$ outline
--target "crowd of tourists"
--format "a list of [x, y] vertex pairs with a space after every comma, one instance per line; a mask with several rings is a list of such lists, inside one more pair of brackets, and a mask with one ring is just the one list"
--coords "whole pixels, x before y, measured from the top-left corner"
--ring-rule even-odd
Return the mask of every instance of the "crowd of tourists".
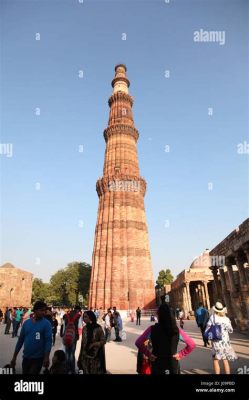
[[[5, 324], [4, 334], [8, 335], [12, 326], [11, 338], [19, 337], [9, 366], [15, 370], [17, 356], [23, 346], [22, 374], [39, 374], [43, 369], [43, 373], [52, 374], [75, 374], [76, 372], [86, 374], [103, 374], [108, 373], [106, 367], [105, 347], [111, 339], [111, 334], [113, 329], [115, 336], [114, 342], [121, 342], [126, 339], [121, 314], [115, 307], [110, 308], [105, 311], [101, 309], [84, 310], [78, 305], [71, 309], [56, 309], [48, 306], [42, 301], [37, 301], [31, 309], [21, 307], [7, 308], [4, 313], [0, 310], [1, 322]], [[150, 317], [151, 324], [137, 339], [135, 343], [138, 349], [137, 358], [137, 374], [176, 374], [180, 373], [179, 361], [190, 354], [196, 347], [194, 340], [188, 336], [184, 329], [184, 315], [183, 310], [172, 310], [165, 301], [159, 307], [156, 314], [152, 313]], [[213, 365], [215, 374], [220, 374], [220, 361], [223, 362], [225, 374], [230, 374], [230, 362], [238, 358], [231, 345], [229, 335], [233, 330], [230, 319], [226, 316], [226, 308], [218, 301], [211, 310], [207, 310], [201, 302], [195, 312], [196, 322], [201, 331], [204, 346], [212, 346]], [[138, 307], [136, 311], [130, 311], [130, 321], [134, 323], [136, 318], [136, 325], [140, 325], [142, 310]], [[57, 336], [61, 336], [61, 345], [59, 350], [54, 351], [50, 366], [50, 352], [56, 341]], [[81, 339], [79, 357], [75, 359], [76, 346], [79, 339]], [[180, 342], [185, 343], [185, 347], [178, 352], [178, 346]], [[179, 327], [176, 321], [179, 320]]]

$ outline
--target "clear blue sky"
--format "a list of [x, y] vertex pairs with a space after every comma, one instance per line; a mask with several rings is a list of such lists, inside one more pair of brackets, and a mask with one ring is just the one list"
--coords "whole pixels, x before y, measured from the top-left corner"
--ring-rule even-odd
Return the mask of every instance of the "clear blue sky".
[[[135, 100], [133, 109], [136, 126], [140, 133], [138, 148], [141, 175], [146, 178], [148, 187], [145, 200], [152, 259], [155, 279], [160, 269], [168, 267], [176, 274], [189, 266], [192, 260], [206, 248], [211, 249], [248, 216], [248, 154], [238, 154], [238, 144], [248, 140], [248, 2], [244, 0], [171, 0], [168, 5], [164, 0], [101, 1], [55, 0], [1, 0], [2, 76], [2, 99], [1, 142], [13, 144], [13, 158], [1, 153], [1, 264], [8, 261], [19, 267], [30, 271], [47, 281], [52, 273], [74, 260], [91, 263], [98, 199], [95, 189], [96, 179], [102, 175], [105, 145], [103, 131], [107, 125], [109, 108], [107, 102], [112, 90], [111, 85], [115, 63], [126, 63], [131, 84], [130, 91]], [[194, 42], [194, 32], [202, 29], [208, 31], [225, 31], [225, 45], [216, 42]], [[35, 115], [35, 107], [41, 108], [40, 116]], [[83, 70], [83, 79], [78, 78], [78, 70]], [[213, 116], [208, 115], [208, 107], [213, 107]], [[170, 78], [165, 78], [165, 70], [170, 70]], [[165, 152], [165, 145], [170, 145], [170, 153]], [[78, 151], [80, 145], [84, 146], [83, 154]], [[36, 33], [40, 33], [40, 41], [35, 40]], [[213, 190], [209, 190], [208, 183], [213, 183]], [[40, 190], [36, 190], [36, 183], [40, 183]], [[122, 41], [123, 32], [128, 36]]]

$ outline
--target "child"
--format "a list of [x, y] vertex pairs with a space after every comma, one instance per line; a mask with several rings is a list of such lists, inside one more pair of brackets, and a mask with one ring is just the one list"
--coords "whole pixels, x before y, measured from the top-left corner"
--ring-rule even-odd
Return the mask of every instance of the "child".
[[56, 350], [54, 353], [52, 360], [52, 365], [49, 371], [50, 374], [65, 374], [67, 373], [66, 369], [66, 365], [65, 360], [66, 360], [65, 353], [63, 350]]

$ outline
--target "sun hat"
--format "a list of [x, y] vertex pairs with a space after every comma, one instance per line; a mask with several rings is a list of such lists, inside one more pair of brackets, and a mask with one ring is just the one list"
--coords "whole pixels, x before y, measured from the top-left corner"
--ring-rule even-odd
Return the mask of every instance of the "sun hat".
[[226, 313], [227, 311], [226, 307], [221, 304], [223, 303], [219, 302], [216, 302], [214, 306], [213, 305], [213, 310], [216, 312]]

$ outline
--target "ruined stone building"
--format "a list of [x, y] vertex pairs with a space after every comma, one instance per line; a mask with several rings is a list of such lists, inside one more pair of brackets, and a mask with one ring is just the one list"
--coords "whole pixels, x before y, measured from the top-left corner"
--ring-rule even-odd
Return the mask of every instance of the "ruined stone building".
[[235, 229], [222, 241], [210, 251], [211, 261], [211, 269], [213, 274], [215, 285], [215, 299], [221, 299], [225, 303], [228, 311], [228, 315], [242, 332], [249, 329], [249, 246], [249, 218]]
[[195, 259], [188, 269], [184, 269], [177, 277], [171, 285], [170, 298], [170, 303], [173, 308], [181, 308], [185, 313], [186, 316], [188, 313], [193, 314], [201, 301], [208, 310], [214, 303], [214, 279], [210, 268], [211, 264], [208, 250], [205, 250], [200, 256]]
[[31, 304], [32, 288], [32, 284], [33, 274], [31, 273], [15, 267], [11, 263], [6, 263], [0, 267], [0, 307], [2, 310], [6, 307], [11, 307], [20, 306], [29, 307]]

